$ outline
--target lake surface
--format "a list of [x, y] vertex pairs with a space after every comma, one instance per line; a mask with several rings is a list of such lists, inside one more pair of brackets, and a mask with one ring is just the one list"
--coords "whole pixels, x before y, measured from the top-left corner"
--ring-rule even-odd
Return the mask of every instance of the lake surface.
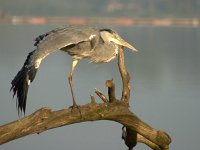
[[[135, 46], [139, 51], [133, 55], [129, 50], [125, 49], [125, 61], [132, 80], [131, 81], [132, 90], [130, 104], [131, 108], [141, 119], [149, 124], [154, 128], [163, 130], [170, 134], [173, 141], [170, 147], [173, 150], [199, 149], [200, 129], [200, 122], [199, 118], [200, 110], [200, 28], [178, 27], [156, 27], [142, 26], [130, 27], [108, 26], [114, 29], [127, 41]], [[114, 150], [118, 149], [123, 150], [127, 149], [121, 138], [121, 125], [114, 122], [104, 121], [98, 121], [67, 126], [47, 131], [39, 135], [34, 135], [19, 139], [6, 144], [2, 145], [0, 149], [5, 150], [9, 150], [13, 149], [18, 150], [26, 149], [33, 150], [40, 149], [44, 150], [55, 149], [61, 150], [68, 149], [93, 149], [98, 150], [107, 149]], [[0, 108], [0, 125], [18, 119], [15, 102], [12, 98], [12, 93], [9, 92], [11, 81], [23, 64], [27, 55], [30, 51], [34, 50], [33, 41], [36, 36], [57, 27], [56, 25], [43, 25], [39, 26], [25, 25], [0, 25], [0, 93], [1, 97]], [[47, 57], [42, 63], [35, 80], [30, 86], [29, 91], [27, 105], [27, 115], [42, 107], [50, 107], [54, 110], [58, 110], [72, 105], [72, 100], [67, 78], [69, 74], [71, 66], [71, 58], [66, 53], [58, 51]], [[77, 104], [87, 104], [90, 100], [90, 94], [94, 95], [94, 88], [98, 88], [107, 93], [106, 88], [104, 85], [105, 80], [113, 78], [116, 85], [118, 98], [121, 93], [121, 81], [117, 66], [117, 60], [107, 64], [93, 64], [82, 59], [76, 68], [73, 80]], [[138, 144], [136, 150], [148, 150], [149, 148], [142, 144]]]

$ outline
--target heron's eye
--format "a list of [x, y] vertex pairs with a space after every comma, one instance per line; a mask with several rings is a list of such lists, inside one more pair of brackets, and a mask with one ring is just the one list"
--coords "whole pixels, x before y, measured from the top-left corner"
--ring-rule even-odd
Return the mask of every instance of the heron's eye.
[[116, 34], [115, 37], [116, 39], [121, 40], [121, 37], [120, 36]]

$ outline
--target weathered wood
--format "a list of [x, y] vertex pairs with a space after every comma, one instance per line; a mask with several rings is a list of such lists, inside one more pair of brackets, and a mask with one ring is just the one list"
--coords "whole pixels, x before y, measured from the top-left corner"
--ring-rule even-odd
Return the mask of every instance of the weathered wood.
[[122, 129], [122, 138], [125, 142], [125, 143], [129, 148], [129, 150], [130, 150], [134, 149], [132, 148], [135, 147], [138, 141], [137, 136], [140, 134], [136, 134], [138, 133], [129, 127], [127, 127], [123, 126]]
[[[118, 64], [119, 70], [122, 80], [122, 85], [123, 83], [122, 89], [122, 93], [121, 100], [128, 104], [129, 106], [130, 92], [130, 88], [131, 90], [130, 83], [130, 78], [129, 74], [126, 69], [124, 61], [124, 56], [123, 49], [121, 48], [119, 49], [118, 60]], [[125, 139], [124, 138], [125, 143], [129, 149], [130, 150], [131, 150], [136, 146], [137, 142], [137, 132], [134, 130], [129, 128], [129, 126], [126, 126], [127, 135]]]
[[108, 88], [109, 103], [110, 102], [112, 102], [116, 100], [115, 93], [115, 85], [113, 81], [113, 78], [112, 80], [108, 80], [106, 81], [106, 85]]
[[141, 143], [143, 143], [150, 147], [151, 149], [156, 150], [164, 150], [159, 147], [159, 146], [145, 138], [139, 134], [137, 134], [137, 141]]
[[109, 99], [99, 90], [96, 89], [95, 93], [102, 99], [103, 103], [96, 103], [95, 97], [91, 95], [91, 103], [81, 106], [76, 109], [66, 109], [54, 111], [48, 108], [43, 108], [24, 118], [12, 122], [5, 125], [0, 126], [0, 145], [22, 137], [33, 134], [43, 132], [47, 130], [71, 124], [79, 123], [88, 121], [105, 120], [109, 120], [117, 122], [124, 126], [123, 131], [123, 138], [126, 144], [129, 148], [129, 150], [132, 150], [135, 145], [139, 142], [147, 144], [150, 147], [155, 150], [168, 150], [171, 139], [168, 134], [163, 131], [158, 130], [154, 129], [137, 117], [134, 113], [129, 110], [130, 86], [130, 77], [125, 67], [124, 63], [124, 59], [123, 50], [120, 48], [118, 58], [118, 64], [123, 83], [121, 100], [116, 99], [115, 92], [115, 86], [113, 80], [107, 80], [106, 85], [108, 88], [108, 95]]
[[126, 69], [124, 62], [124, 56], [123, 49], [121, 48], [119, 49], [118, 58], [118, 63], [119, 71], [121, 75], [123, 87], [122, 85], [122, 95], [121, 100], [126, 101], [124, 102], [129, 103], [130, 93], [130, 78], [129, 74]]
[[44, 132], [46, 130], [71, 124], [89, 121], [102, 120], [109, 120], [118, 122], [132, 129], [149, 140], [158, 145], [162, 147], [166, 147], [171, 141], [169, 137], [166, 133], [162, 131], [158, 131], [152, 128], [142, 121], [134, 114], [130, 111], [124, 103], [125, 102], [117, 101], [116, 102], [110, 103], [104, 104], [106, 103], [97, 104], [99, 103], [91, 103], [78, 107], [80, 108], [82, 117], [81, 117], [78, 109], [71, 111], [71, 109], [65, 109], [57, 111], [53, 111], [48, 108], [43, 108], [28, 116], [13, 122], [7, 124], [0, 127], [0, 144], [2, 144], [31, 134]]
[[96, 87], [95, 92], [101, 99], [104, 103], [108, 103], [109, 101], [105, 95], [98, 89]]

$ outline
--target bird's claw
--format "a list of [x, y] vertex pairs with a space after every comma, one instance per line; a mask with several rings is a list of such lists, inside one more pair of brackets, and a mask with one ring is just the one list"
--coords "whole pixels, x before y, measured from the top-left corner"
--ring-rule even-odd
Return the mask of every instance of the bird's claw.
[[74, 104], [68, 108], [71, 108], [72, 113], [75, 109], [78, 109], [81, 116], [82, 118], [82, 115], [81, 110], [79, 105], [75, 104]]
[[74, 104], [68, 108], [71, 108], [73, 111], [73, 109], [80, 108], [80, 106], [76, 104]]

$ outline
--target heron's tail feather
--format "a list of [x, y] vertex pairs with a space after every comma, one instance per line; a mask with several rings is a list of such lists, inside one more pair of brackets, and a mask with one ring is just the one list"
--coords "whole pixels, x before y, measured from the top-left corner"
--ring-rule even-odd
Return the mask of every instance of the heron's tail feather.
[[32, 55], [33, 55], [35, 51], [31, 51], [33, 52], [30, 52], [23, 66], [12, 81], [11, 83], [12, 85], [10, 91], [12, 90], [13, 92], [13, 98], [16, 94], [17, 100], [17, 105], [18, 113], [23, 111], [25, 114], [26, 106], [27, 97], [28, 89], [30, 84], [34, 79], [37, 72], [37, 68], [31, 63]]

